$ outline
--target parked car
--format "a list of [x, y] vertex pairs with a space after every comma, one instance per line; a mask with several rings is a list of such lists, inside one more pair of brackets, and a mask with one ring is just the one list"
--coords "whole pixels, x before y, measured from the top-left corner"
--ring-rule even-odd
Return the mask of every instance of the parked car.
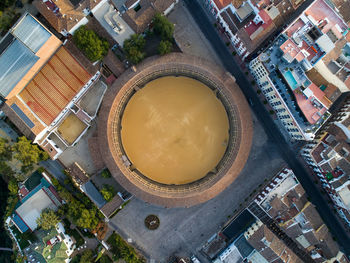
[[200, 263], [200, 262], [197, 257], [194, 256], [196, 255], [192, 255], [191, 257], [191, 261], [194, 263]]

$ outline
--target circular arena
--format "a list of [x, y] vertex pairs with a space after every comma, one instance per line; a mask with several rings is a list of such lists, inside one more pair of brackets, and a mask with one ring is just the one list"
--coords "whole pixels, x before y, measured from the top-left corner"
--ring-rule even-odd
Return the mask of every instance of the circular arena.
[[249, 155], [252, 138], [252, 124], [249, 107], [234, 78], [220, 67], [203, 59], [178, 53], [173, 53], [162, 57], [151, 57], [135, 67], [128, 70], [119, 77], [105, 95], [99, 115], [98, 126], [98, 141], [102, 160], [116, 180], [128, 191], [144, 201], [167, 207], [187, 207], [204, 202], [216, 196], [234, 181], [242, 170]]

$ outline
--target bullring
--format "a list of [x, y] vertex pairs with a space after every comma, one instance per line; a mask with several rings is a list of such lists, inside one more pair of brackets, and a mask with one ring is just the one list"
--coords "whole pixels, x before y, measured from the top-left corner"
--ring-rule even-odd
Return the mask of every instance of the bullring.
[[[174, 53], [161, 57], [150, 57], [136, 67], [130, 69], [117, 79], [105, 96], [99, 115], [98, 128], [98, 140], [100, 147], [100, 153], [105, 164], [119, 183], [127, 190], [144, 201], [167, 207], [190, 206], [206, 201], [216, 196], [235, 180], [244, 166], [250, 151], [252, 136], [252, 126], [250, 112], [248, 105], [234, 78], [220, 67], [203, 59], [178, 53]], [[156, 179], [150, 175], [153, 171], [145, 172], [145, 169], [140, 169], [140, 164], [131, 153], [127, 151], [128, 147], [123, 139], [123, 117], [130, 101], [134, 100], [134, 96], [151, 83], [166, 77], [168, 82], [177, 77], [193, 81], [211, 90], [215, 97], [214, 101], [215, 109], [222, 107], [217, 104], [216, 99], [223, 106], [223, 110], [227, 115], [228, 124], [227, 137], [225, 141], [225, 132], [219, 131], [219, 138], [222, 142], [222, 156], [213, 162], [215, 164], [202, 176], [197, 176], [194, 180], [180, 181]], [[220, 109], [218, 118], [226, 119]], [[147, 154], [147, 149], [139, 148], [139, 152]], [[214, 125], [208, 128], [215, 131], [217, 127]], [[136, 130], [145, 127], [136, 125]], [[166, 170], [162, 170], [165, 178], [167, 175]], [[191, 127], [198, 125], [195, 121]], [[138, 135], [137, 131], [130, 130]], [[161, 85], [166, 86], [166, 81]], [[197, 132], [201, 132], [201, 128]]]

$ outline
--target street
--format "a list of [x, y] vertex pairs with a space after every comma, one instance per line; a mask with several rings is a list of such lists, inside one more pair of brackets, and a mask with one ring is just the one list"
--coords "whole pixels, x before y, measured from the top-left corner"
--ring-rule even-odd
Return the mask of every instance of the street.
[[252, 101], [252, 110], [255, 112], [258, 119], [263, 126], [270, 140], [272, 140], [277, 146], [282, 156], [291, 169], [292, 169], [305, 190], [310, 197], [312, 202], [315, 206], [326, 224], [336, 238], [343, 251], [348, 255], [350, 255], [350, 239], [342, 225], [327, 204], [325, 199], [319, 190], [316, 186], [304, 167], [297, 158], [297, 154], [292, 150], [275, 124], [271, 117], [258, 97], [251, 84], [235, 62], [231, 54], [228, 50], [226, 46], [219, 37], [218, 33], [210, 21], [205, 12], [197, 1], [184, 0], [193, 17], [205, 35], [212, 45], [225, 68], [236, 78], [236, 81], [241, 88], [247, 99]]

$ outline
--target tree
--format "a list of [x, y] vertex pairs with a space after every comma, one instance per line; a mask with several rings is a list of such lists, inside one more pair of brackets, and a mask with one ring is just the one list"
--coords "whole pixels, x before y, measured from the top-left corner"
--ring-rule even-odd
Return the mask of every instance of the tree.
[[10, 145], [8, 144], [8, 140], [4, 139], [5, 138], [0, 138], [0, 161], [8, 161], [12, 159], [12, 153]]
[[98, 262], [101, 263], [112, 263], [113, 261], [106, 255], [102, 255], [102, 256], [99, 260]]
[[22, 162], [22, 172], [26, 172], [31, 170], [33, 168], [33, 164], [37, 163], [44, 160], [48, 159], [48, 154], [40, 149], [37, 145], [32, 144], [32, 142], [25, 137], [23, 136], [19, 137], [17, 142], [13, 145], [12, 149], [14, 153], [14, 158]]
[[163, 40], [169, 40], [173, 38], [174, 29], [174, 25], [164, 16], [159, 13], [158, 13], [154, 16], [153, 20], [153, 24], [155, 33], [161, 36]]
[[115, 192], [112, 186], [106, 184], [105, 183], [100, 191], [105, 200], [108, 201], [113, 200], [111, 199], [115, 196]]
[[110, 172], [107, 168], [105, 169], [101, 172], [101, 176], [104, 178], [110, 178], [111, 177], [111, 173]]
[[166, 40], [162, 40], [162, 42], [161, 40], [158, 47], [158, 51], [160, 55], [164, 55], [170, 53], [172, 50], [173, 45], [172, 44], [170, 41]]
[[12, 169], [6, 162], [2, 161], [0, 161], [0, 175], [7, 176], [5, 177], [10, 177], [14, 175], [14, 171]]
[[125, 40], [124, 43], [123, 48], [126, 54], [126, 56], [132, 63], [136, 64], [142, 61], [145, 57], [144, 48], [146, 42], [143, 36], [139, 34], [132, 34], [130, 38]]
[[18, 192], [18, 184], [16, 179], [15, 178], [11, 178], [9, 181], [8, 185], [8, 189], [11, 195], [16, 195]]
[[98, 218], [96, 216], [96, 211], [95, 211], [91, 209], [90, 210], [86, 209], [82, 209], [81, 212], [79, 219], [76, 222], [77, 226], [84, 228], [93, 229], [97, 226], [98, 222]]
[[1, 0], [0, 3], [0, 11], [4, 11], [5, 8], [12, 6], [15, 2], [15, 0]]
[[101, 59], [108, 54], [109, 44], [105, 39], [100, 38], [94, 31], [89, 29], [84, 25], [84, 26], [79, 27], [75, 32], [73, 36], [73, 40], [77, 47], [81, 50], [82, 50], [85, 55], [89, 60], [94, 62]]
[[85, 250], [81, 256], [80, 261], [80, 263], [92, 263], [93, 261], [93, 251], [90, 249], [86, 250]]
[[46, 210], [43, 210], [39, 218], [37, 218], [36, 222], [38, 226], [40, 226], [42, 229], [47, 230], [51, 229], [56, 226], [59, 221], [59, 219], [57, 215], [53, 210], [49, 209], [44, 209]]

